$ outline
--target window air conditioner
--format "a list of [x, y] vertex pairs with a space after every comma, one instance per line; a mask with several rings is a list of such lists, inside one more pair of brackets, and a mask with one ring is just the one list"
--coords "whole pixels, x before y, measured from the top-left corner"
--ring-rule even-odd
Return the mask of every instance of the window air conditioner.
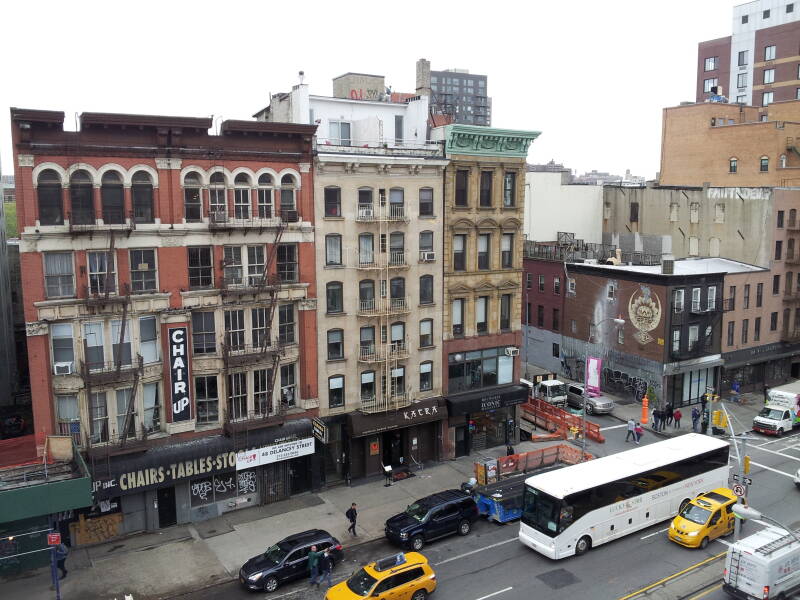
[[360, 206], [358, 209], [358, 214], [360, 218], [372, 218], [374, 213], [373, 212], [373, 206]]
[[420, 262], [431, 262], [435, 261], [435, 251], [420, 251]]
[[507, 347], [506, 346], [505, 351], [506, 356], [514, 357], [519, 355], [519, 349], [515, 347]]
[[54, 371], [56, 375], [68, 375], [72, 374], [72, 362], [56, 362], [54, 365]]

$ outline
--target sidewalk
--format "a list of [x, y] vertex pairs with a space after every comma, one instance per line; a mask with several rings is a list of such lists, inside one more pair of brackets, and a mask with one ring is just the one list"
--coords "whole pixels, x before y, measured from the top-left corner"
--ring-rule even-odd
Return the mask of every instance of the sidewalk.
[[[332, 488], [316, 494], [306, 494], [275, 504], [236, 511], [204, 522], [178, 526], [157, 532], [135, 535], [85, 549], [74, 549], [67, 560], [68, 577], [60, 582], [63, 600], [123, 600], [125, 594], [132, 594], [135, 600], [163, 598], [199, 589], [236, 578], [240, 567], [247, 560], [287, 535], [312, 528], [326, 529], [347, 547], [383, 537], [385, 520], [419, 498], [441, 490], [458, 487], [472, 476], [473, 463], [483, 457], [505, 456], [505, 447], [501, 446], [413, 471], [414, 476], [385, 487], [383, 480]], [[0, 597], [33, 600], [52, 600], [56, 595], [50, 588], [50, 569], [38, 569], [11, 580], [0, 580]], [[344, 514], [352, 502], [358, 503], [358, 537], [354, 538], [346, 531], [349, 524]], [[523, 442], [515, 446], [519, 453], [551, 445]]]

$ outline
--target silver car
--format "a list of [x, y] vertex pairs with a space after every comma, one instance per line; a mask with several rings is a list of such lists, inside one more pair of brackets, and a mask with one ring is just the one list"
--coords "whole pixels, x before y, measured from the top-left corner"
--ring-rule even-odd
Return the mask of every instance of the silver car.
[[[586, 414], [601, 414], [610, 413], [614, 407], [613, 401], [601, 395], [596, 397], [590, 397], [586, 398]], [[584, 403], [584, 399], [585, 390], [583, 385], [577, 384], [567, 384], [567, 402], [569, 406], [576, 408], [582, 408]]]

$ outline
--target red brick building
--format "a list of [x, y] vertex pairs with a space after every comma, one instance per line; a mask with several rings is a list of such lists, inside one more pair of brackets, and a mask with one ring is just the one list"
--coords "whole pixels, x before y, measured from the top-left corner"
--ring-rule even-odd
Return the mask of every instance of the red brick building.
[[523, 304], [522, 319], [524, 340], [522, 351], [526, 364], [540, 367], [549, 372], [562, 373], [561, 343], [564, 326], [564, 298], [566, 294], [566, 278], [564, 266], [564, 256], [558, 255], [556, 246], [537, 245], [526, 243], [523, 266]]
[[[224, 120], [217, 134], [210, 134], [212, 119], [200, 118], [82, 113], [79, 131], [64, 131], [64, 112], [11, 109], [23, 290], [35, 428], [39, 445], [49, 433], [69, 434], [87, 454], [95, 483], [95, 501], [107, 508], [91, 518], [114, 518], [119, 533], [202, 519], [235, 507], [274, 500], [315, 486], [310, 417], [317, 412], [316, 300], [313, 222], [312, 139], [316, 126]], [[245, 469], [234, 453], [278, 443], [301, 445], [300, 458]]]

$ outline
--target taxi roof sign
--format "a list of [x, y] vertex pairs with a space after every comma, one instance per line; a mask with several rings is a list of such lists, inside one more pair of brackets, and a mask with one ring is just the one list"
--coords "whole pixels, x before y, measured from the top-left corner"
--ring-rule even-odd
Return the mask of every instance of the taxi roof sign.
[[406, 558], [403, 552], [398, 554], [394, 555], [381, 559], [377, 560], [375, 564], [375, 570], [379, 572], [385, 571], [397, 566], [401, 565], [406, 563]]

